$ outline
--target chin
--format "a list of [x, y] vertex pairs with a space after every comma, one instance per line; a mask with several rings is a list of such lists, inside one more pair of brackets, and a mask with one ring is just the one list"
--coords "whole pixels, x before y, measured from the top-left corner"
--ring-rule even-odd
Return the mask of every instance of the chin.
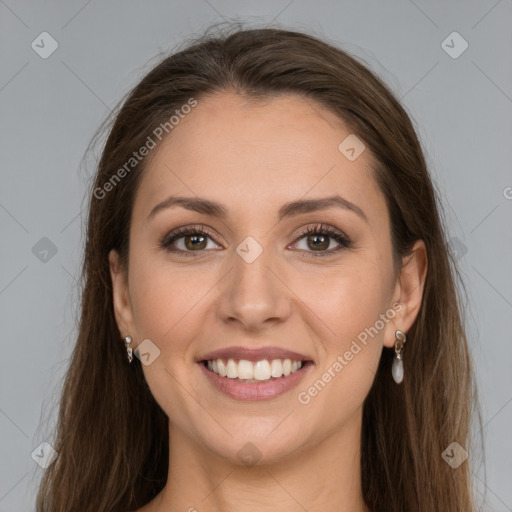
[[298, 451], [304, 448], [309, 436], [305, 435], [305, 429], [297, 424], [295, 429], [286, 428], [284, 424], [289, 420], [287, 419], [281, 424], [286, 415], [277, 420], [272, 419], [271, 423], [268, 419], [259, 421], [245, 417], [236, 423], [238, 428], [233, 428], [230, 422], [231, 428], [226, 425], [226, 429], [231, 433], [232, 437], [227, 434], [218, 437], [208, 436], [203, 443], [216, 455], [234, 464], [247, 466], [271, 464], [282, 462], [293, 456], [296, 456]]

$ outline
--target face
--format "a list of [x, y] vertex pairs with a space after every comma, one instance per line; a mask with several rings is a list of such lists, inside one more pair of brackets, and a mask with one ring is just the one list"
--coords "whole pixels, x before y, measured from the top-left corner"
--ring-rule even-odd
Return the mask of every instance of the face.
[[[170, 419], [170, 424], [199, 448], [239, 463], [241, 449], [250, 441], [265, 461], [278, 461], [323, 443], [337, 432], [350, 430], [359, 423], [362, 404], [373, 382], [383, 346], [392, 347], [395, 329], [407, 329], [413, 309], [395, 304], [403, 298], [403, 284], [393, 271], [389, 216], [383, 195], [373, 178], [368, 148], [352, 162], [337, 147], [351, 133], [334, 114], [297, 96], [283, 96], [257, 103], [227, 92], [202, 99], [161, 144], [144, 173], [133, 208], [127, 273], [119, 268], [115, 251], [110, 254], [116, 316], [122, 336], [131, 335], [134, 347], [146, 340], [144, 374], [155, 398]], [[254, 383], [219, 375], [208, 369], [205, 360], [223, 359], [228, 375], [253, 376]], [[220, 208], [192, 208], [191, 204], [167, 201], [172, 195], [218, 203]], [[288, 377], [285, 359], [302, 361]], [[342, 198], [320, 207], [316, 200], [335, 197]], [[279, 377], [268, 378], [269, 369], [263, 359]], [[212, 369], [222, 373], [221, 364], [211, 363]], [[314, 200], [299, 207], [290, 203]], [[188, 234], [176, 232], [190, 226]]]

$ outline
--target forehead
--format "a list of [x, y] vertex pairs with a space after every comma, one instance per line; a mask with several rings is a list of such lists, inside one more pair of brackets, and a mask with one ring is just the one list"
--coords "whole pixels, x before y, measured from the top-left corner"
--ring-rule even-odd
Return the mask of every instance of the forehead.
[[309, 198], [338, 194], [366, 209], [371, 204], [382, 212], [384, 200], [373, 178], [372, 157], [368, 150], [364, 150], [359, 157], [351, 161], [340, 151], [339, 145], [352, 134], [339, 117], [318, 103], [293, 95], [284, 95], [256, 101], [231, 93], [221, 93], [202, 98], [191, 112], [183, 117], [158, 147], [144, 173], [136, 203], [146, 214], [153, 204], [171, 194], [196, 195], [223, 202], [227, 195], [234, 207], [249, 209], [249, 200], [259, 205], [273, 203], [280, 206], [284, 202], [304, 197]]

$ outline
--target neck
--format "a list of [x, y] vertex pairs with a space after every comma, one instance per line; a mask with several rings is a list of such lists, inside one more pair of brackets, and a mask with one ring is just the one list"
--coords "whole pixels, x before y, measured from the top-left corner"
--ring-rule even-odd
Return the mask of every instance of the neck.
[[246, 512], [256, 510], [263, 512], [278, 510], [285, 512], [301, 510], [315, 511], [368, 512], [362, 497], [360, 469], [360, 442], [361, 416], [340, 431], [334, 433], [320, 444], [301, 451], [287, 459], [262, 465], [244, 466], [222, 458], [198, 445], [190, 436], [171, 425], [169, 430], [170, 450], [169, 474], [166, 486], [153, 502], [154, 508], [147, 509], [155, 512], [174, 511]]

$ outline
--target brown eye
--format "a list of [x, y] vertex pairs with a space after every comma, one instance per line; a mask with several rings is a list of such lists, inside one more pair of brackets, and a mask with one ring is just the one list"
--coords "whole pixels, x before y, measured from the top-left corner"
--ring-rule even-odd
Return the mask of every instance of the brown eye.
[[[200, 253], [204, 251], [208, 248], [208, 241], [213, 239], [211, 235], [203, 228], [198, 228], [191, 226], [174, 231], [167, 235], [160, 243], [160, 247], [171, 253], [176, 253], [184, 255], [189, 255], [196, 256], [192, 253]], [[219, 246], [214, 244], [215, 248], [219, 248]]]
[[[351, 242], [349, 238], [340, 231], [329, 226], [318, 225], [314, 227], [309, 227], [301, 233], [294, 245], [296, 245], [304, 239], [307, 247], [298, 247], [305, 255], [315, 257], [330, 256], [342, 250], [351, 246]], [[181, 228], [170, 233], [160, 242], [159, 246], [169, 252], [176, 253], [180, 255], [193, 256], [199, 255], [208, 249], [208, 240], [214, 242], [213, 238], [207, 230], [203, 227], [190, 227]], [[214, 250], [223, 248], [215, 244]], [[339, 246], [330, 247], [333, 242]]]
[[330, 243], [330, 237], [324, 235], [315, 234], [307, 236], [307, 240], [308, 246], [314, 250], [328, 249]]
[[[295, 245], [308, 256], [314, 257], [331, 256], [346, 248], [351, 247], [351, 240], [345, 234], [338, 230], [329, 226], [318, 225], [313, 227], [309, 227], [301, 233]], [[306, 247], [297, 246], [304, 238]], [[330, 248], [332, 242], [339, 245]]]
[[187, 249], [194, 250], [198, 249], [200, 250], [206, 248], [206, 241], [207, 237], [200, 235], [188, 235], [181, 237], [185, 242], [185, 246]]

